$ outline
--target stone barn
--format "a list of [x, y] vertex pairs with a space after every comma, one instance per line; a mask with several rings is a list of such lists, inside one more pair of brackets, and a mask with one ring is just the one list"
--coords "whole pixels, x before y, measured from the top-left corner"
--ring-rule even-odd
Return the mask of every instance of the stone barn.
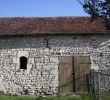
[[89, 88], [89, 81], [88, 79], [90, 70], [94, 69], [95, 70], [110, 70], [110, 35], [108, 30], [104, 26], [102, 20], [99, 19], [95, 21], [91, 22], [89, 17], [15, 17], [13, 18], [0, 18], [0, 91], [3, 91], [4, 93], [32, 95], [55, 95], [59, 93], [78, 92], [87, 92]]

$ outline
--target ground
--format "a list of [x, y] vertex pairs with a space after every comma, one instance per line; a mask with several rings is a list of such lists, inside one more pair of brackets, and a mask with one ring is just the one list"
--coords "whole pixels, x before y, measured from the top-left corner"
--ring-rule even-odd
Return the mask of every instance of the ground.
[[90, 94], [78, 94], [76, 95], [65, 95], [59, 96], [53, 97], [55, 96], [47, 97], [43, 97], [29, 96], [0, 96], [0, 100], [94, 100], [94, 96]]

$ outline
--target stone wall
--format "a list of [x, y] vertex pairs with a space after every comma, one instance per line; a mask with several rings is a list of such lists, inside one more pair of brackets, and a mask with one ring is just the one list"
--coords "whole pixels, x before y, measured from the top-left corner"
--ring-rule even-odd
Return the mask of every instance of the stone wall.
[[[58, 87], [59, 83], [58, 78], [58, 68], [59, 62], [58, 57], [61, 56], [90, 56], [91, 62], [91, 69], [95, 68], [95, 70], [99, 69], [103, 69], [110, 70], [109, 66], [110, 64], [110, 38], [105, 36], [73, 36], [69, 37], [63, 36], [51, 36], [49, 37], [17, 37], [1, 38], [0, 41], [0, 89], [6, 93], [8, 92], [13, 94], [17, 93], [21, 94], [40, 95], [56, 95], [58, 92]], [[20, 57], [21, 57], [24, 56], [28, 59], [27, 68], [27, 70], [21, 69], [20, 68]]]

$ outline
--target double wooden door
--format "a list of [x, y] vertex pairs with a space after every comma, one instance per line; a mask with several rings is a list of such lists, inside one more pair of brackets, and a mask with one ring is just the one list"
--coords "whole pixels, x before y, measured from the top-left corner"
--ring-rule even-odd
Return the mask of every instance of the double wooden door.
[[76, 92], [87, 92], [88, 90], [88, 82], [87, 75], [89, 74], [90, 68], [90, 60], [89, 56], [75, 56], [73, 57], [67, 56], [63, 57], [59, 57], [59, 92], [61, 93]]

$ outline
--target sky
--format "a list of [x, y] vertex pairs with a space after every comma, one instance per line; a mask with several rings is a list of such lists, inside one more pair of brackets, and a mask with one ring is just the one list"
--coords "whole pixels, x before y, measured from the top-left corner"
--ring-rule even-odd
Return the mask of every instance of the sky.
[[84, 11], [82, 7], [78, 2], [77, 0], [0, 0], [0, 17], [23, 17], [27, 16], [28, 17], [36, 17], [36, 16], [40, 17], [55, 16], [88, 16]]

